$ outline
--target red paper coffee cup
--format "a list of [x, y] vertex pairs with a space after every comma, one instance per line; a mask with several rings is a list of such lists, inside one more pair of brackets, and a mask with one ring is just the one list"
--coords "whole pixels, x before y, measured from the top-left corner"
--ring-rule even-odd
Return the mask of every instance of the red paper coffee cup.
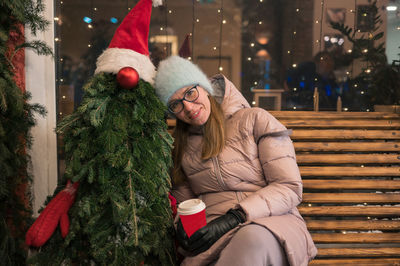
[[178, 209], [178, 213], [180, 217], [183, 227], [186, 233], [189, 237], [195, 232], [202, 227], [206, 225], [205, 204], [202, 200], [198, 199], [191, 199], [183, 202], [179, 204]]

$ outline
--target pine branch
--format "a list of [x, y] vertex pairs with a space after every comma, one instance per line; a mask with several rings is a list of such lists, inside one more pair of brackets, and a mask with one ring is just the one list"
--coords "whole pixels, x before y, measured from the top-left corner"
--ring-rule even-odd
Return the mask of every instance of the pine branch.
[[129, 175], [129, 183], [130, 199], [132, 207], [132, 211], [134, 226], [135, 242], [135, 246], [137, 246], [139, 245], [138, 236], [138, 229], [136, 211], [136, 202], [133, 195], [134, 191], [133, 193], [132, 181], [132, 177], [133, 176]]

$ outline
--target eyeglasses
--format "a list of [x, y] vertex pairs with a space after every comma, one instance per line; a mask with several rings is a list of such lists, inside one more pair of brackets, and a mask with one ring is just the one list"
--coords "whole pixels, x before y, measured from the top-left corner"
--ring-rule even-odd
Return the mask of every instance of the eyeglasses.
[[180, 112], [184, 109], [184, 106], [183, 101], [192, 102], [193, 102], [198, 99], [199, 95], [199, 92], [197, 88], [198, 84], [195, 85], [184, 93], [183, 98], [175, 100], [169, 103], [168, 104], [168, 110], [172, 113], [176, 114]]

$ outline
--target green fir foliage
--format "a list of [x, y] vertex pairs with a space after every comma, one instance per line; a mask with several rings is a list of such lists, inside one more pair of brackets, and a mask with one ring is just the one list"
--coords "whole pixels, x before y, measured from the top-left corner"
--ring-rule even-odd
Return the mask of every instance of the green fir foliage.
[[[23, 199], [15, 193], [19, 186], [30, 181], [30, 176], [26, 169], [29, 162], [29, 157], [26, 152], [32, 141], [30, 130], [35, 124], [34, 114], [45, 115], [45, 109], [37, 104], [29, 104], [30, 94], [22, 92], [14, 80], [14, 67], [12, 63], [13, 57], [20, 48], [31, 48], [39, 54], [51, 54], [51, 50], [41, 41], [35, 41], [31, 43], [24, 43], [15, 46], [14, 39], [10, 39], [10, 33], [21, 35], [19, 25], [29, 26], [33, 34], [45, 30], [48, 23], [41, 15], [44, 8], [41, 1], [23, 0], [3, 0], [0, 4], [0, 128], [0, 261], [2, 265], [24, 265], [26, 258], [26, 248], [24, 248], [24, 235], [31, 212], [25, 205]], [[16, 48], [11, 49], [9, 45], [10, 41]], [[30, 195], [25, 195], [28, 199]]]
[[42, 265], [88, 265], [92, 264], [99, 265], [175, 265], [175, 252], [173, 238], [173, 220], [168, 195], [171, 186], [169, 175], [171, 160], [172, 139], [168, 132], [164, 117], [165, 108], [155, 94], [154, 88], [148, 83], [141, 80], [136, 88], [129, 90], [119, 87], [114, 74], [100, 73], [92, 78], [84, 88], [85, 94], [83, 101], [76, 111], [58, 124], [57, 133], [62, 134], [64, 138], [67, 168], [64, 178], [80, 182], [76, 200], [68, 213], [71, 223], [69, 233], [64, 241], [58, 228], [51, 238], [31, 260], [29, 264]]
[[[393, 105], [400, 104], [400, 61], [388, 62], [385, 51], [385, 43], [375, 44], [384, 37], [384, 31], [379, 31], [382, 24], [382, 19], [380, 15], [376, 0], [370, 1], [364, 14], [371, 19], [371, 28], [368, 32], [359, 33], [354, 29], [342, 23], [331, 23], [332, 28], [339, 31], [342, 34], [352, 43], [352, 50], [349, 61], [359, 60], [365, 63], [366, 67], [362, 69], [361, 73], [349, 80], [350, 90], [348, 97], [351, 101], [358, 99], [362, 101], [366, 107], [371, 108], [373, 104]], [[365, 91], [364, 95], [360, 95], [360, 91]]]

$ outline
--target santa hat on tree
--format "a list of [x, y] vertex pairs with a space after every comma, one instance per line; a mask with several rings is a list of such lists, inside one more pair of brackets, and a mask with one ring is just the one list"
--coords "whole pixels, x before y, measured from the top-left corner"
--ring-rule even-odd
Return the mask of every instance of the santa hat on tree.
[[129, 67], [134, 68], [138, 73], [140, 78], [152, 84], [156, 73], [155, 67], [149, 58], [148, 43], [149, 28], [152, 6], [156, 7], [162, 4], [162, 0], [141, 0], [136, 5], [128, 14], [117, 29], [108, 47], [97, 59], [95, 74], [102, 72], [112, 73], [117, 74], [122, 68]]

